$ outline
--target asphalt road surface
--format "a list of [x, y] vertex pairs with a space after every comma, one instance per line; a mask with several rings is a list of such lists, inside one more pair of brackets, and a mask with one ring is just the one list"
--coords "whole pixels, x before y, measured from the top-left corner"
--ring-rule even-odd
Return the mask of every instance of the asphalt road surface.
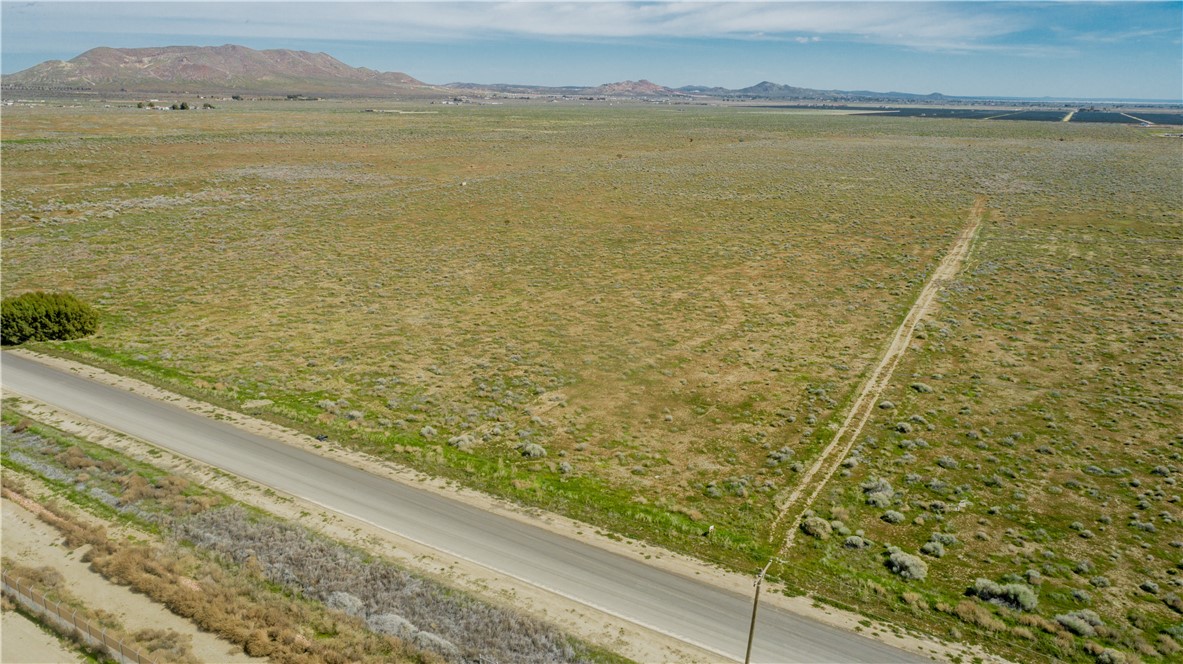
[[[95, 422], [283, 492], [315, 502], [334, 511], [356, 517], [447, 553], [511, 576], [719, 654], [720, 661], [744, 659], [752, 599], [641, 562], [408, 485], [396, 482], [165, 403], [86, 379], [16, 355], [3, 352], [0, 377], [3, 390], [37, 399]], [[756, 662], [924, 662], [928, 659], [764, 604], [760, 609], [752, 660]]]

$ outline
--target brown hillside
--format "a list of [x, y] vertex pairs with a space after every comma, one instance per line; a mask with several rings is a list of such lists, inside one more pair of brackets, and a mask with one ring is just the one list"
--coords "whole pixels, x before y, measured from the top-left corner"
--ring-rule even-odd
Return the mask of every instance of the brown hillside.
[[669, 88], [643, 79], [638, 81], [627, 81], [604, 84], [596, 87], [583, 90], [582, 94], [610, 96], [659, 96], [663, 97], [678, 96], [685, 94]]
[[233, 91], [332, 94], [389, 94], [408, 89], [430, 87], [406, 74], [351, 67], [326, 54], [282, 49], [260, 51], [237, 45], [225, 45], [217, 47], [178, 46], [126, 49], [101, 47], [90, 50], [68, 61], [49, 61], [3, 78], [5, 86], [80, 88], [99, 90], [155, 91]]

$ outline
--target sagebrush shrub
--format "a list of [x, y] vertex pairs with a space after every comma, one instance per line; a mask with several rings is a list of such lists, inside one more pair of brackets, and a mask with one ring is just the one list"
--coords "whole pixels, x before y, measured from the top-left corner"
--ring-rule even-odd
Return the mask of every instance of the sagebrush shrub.
[[803, 520], [801, 524], [801, 529], [807, 534], [813, 537], [824, 540], [829, 538], [832, 532], [832, 528], [829, 522], [819, 517], [812, 516]]
[[894, 490], [890, 483], [883, 479], [879, 478], [875, 478], [864, 482], [861, 487], [865, 495], [866, 504], [875, 507], [886, 507], [890, 505], [895, 495]]
[[918, 557], [898, 550], [890, 554], [886, 564], [890, 570], [905, 579], [911, 579], [922, 580], [926, 578], [928, 570], [927, 564]]
[[858, 549], [862, 549], [870, 546], [870, 542], [861, 536], [855, 535], [851, 535], [845, 539], [844, 544], [845, 548]]
[[402, 639], [408, 639], [419, 630], [409, 621], [396, 613], [381, 613], [369, 616], [366, 620], [367, 627], [374, 632]]
[[341, 611], [352, 616], [365, 616], [365, 605], [358, 597], [350, 593], [343, 591], [336, 591], [329, 593], [325, 600], [325, 604], [330, 607]]
[[1058, 623], [1079, 636], [1091, 637], [1096, 635], [1096, 628], [1104, 626], [1104, 622], [1100, 618], [1093, 610], [1083, 609], [1065, 614], [1056, 615], [1055, 619]]
[[942, 558], [945, 554], [945, 547], [940, 542], [934, 541], [930, 541], [923, 545], [920, 550], [920, 552], [935, 558]]
[[785, 461], [790, 459], [793, 455], [793, 451], [786, 446], [775, 451], [769, 452], [767, 456], [766, 463], [767, 467], [774, 467]]
[[544, 458], [547, 454], [546, 449], [536, 443], [528, 443], [520, 447], [521, 456], [528, 458]]
[[1095, 657], [1097, 664], [1124, 664], [1129, 661], [1123, 652], [1110, 648], [1103, 648]]
[[1038, 597], [1030, 586], [1020, 583], [999, 584], [987, 579], [977, 578], [970, 592], [983, 600], [1003, 605], [1016, 610], [1031, 611], [1038, 605]]
[[1183, 613], [1183, 597], [1176, 593], [1172, 592], [1163, 597], [1163, 602], [1173, 610], [1179, 613]]
[[469, 451], [476, 445], [476, 441], [471, 434], [465, 433], [449, 438], [448, 443], [451, 446], [463, 451]]
[[931, 541], [935, 541], [947, 546], [955, 545], [959, 541], [956, 535], [951, 533], [935, 532], [930, 537]]

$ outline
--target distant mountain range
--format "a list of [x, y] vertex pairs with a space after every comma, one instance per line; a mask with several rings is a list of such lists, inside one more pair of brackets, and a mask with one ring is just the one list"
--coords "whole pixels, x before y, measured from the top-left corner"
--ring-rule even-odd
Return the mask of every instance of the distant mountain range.
[[694, 85], [674, 88], [659, 85], [646, 80], [602, 84], [595, 87], [566, 86], [558, 87], [510, 84], [451, 83], [441, 87], [470, 92], [491, 92], [508, 95], [539, 95], [603, 97], [664, 98], [710, 98], [736, 100], [823, 101], [903, 101], [908, 100], [935, 101], [952, 98], [936, 93], [922, 95], [913, 93], [858, 91], [821, 90], [778, 84], [766, 81], [741, 89], [732, 89]]
[[661, 97], [686, 97], [685, 93], [641, 79], [637, 81], [627, 81], [608, 83], [593, 87], [573, 86], [544, 86], [524, 84], [510, 84], [450, 83], [443, 87], [468, 93], [492, 93], [508, 95], [542, 95], [559, 96], [656, 98]]
[[868, 100], [901, 100], [906, 99], [929, 100], [937, 100], [949, 98], [939, 93], [923, 94], [895, 92], [853, 91], [810, 89], [764, 81], [752, 86], [736, 90], [732, 90], [716, 87], [688, 86], [677, 89], [681, 92], [722, 97], [760, 99], [790, 99], [807, 100], [811, 99], [835, 101]]
[[216, 47], [178, 46], [125, 49], [98, 47], [67, 61], [52, 60], [1, 78], [0, 83], [7, 90], [78, 91], [144, 93], [224, 93], [338, 96], [412, 96], [527, 95], [629, 98], [830, 101], [887, 101], [948, 99], [938, 94], [922, 95], [892, 92], [818, 90], [765, 82], [737, 90], [702, 86], [689, 86], [673, 89], [646, 80], [609, 83], [593, 87], [555, 87], [514, 84], [453, 83], [441, 86], [428, 85], [406, 74], [351, 67], [326, 54], [291, 50], [257, 50], [233, 44]]

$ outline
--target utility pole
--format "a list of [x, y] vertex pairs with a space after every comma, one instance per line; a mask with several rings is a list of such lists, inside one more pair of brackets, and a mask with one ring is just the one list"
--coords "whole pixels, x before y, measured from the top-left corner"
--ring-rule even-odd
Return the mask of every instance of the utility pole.
[[774, 560], [770, 559], [764, 567], [758, 574], [754, 583], [755, 589], [752, 613], [744, 664], [750, 664], [751, 652], [753, 643], [756, 624], [759, 597], [762, 581], [765, 576], [767, 571]]

